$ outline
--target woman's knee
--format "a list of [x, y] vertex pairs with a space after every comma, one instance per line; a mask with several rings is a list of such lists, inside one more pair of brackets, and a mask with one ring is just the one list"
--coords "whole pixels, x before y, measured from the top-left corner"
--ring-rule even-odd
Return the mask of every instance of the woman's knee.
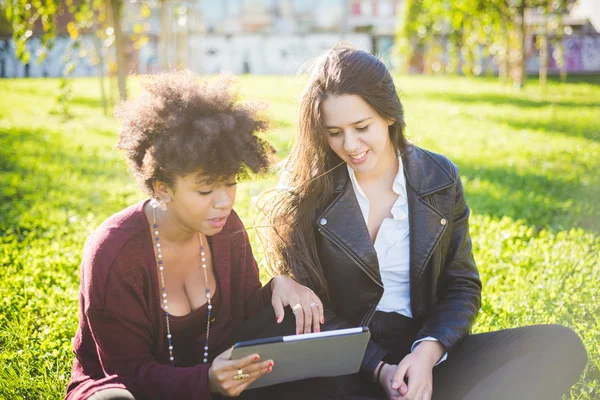
[[96, 392], [87, 399], [89, 400], [135, 400], [134, 396], [128, 390], [120, 388], [106, 388], [108, 389], [103, 389]]
[[587, 364], [587, 355], [586, 350], [578, 334], [570, 328], [556, 324], [550, 324], [548, 325], [538, 325], [530, 327], [534, 330], [533, 334], [529, 339], [535, 341], [541, 348], [538, 350], [546, 351], [555, 357], [557, 362], [563, 364], [565, 368], [569, 368], [573, 371], [581, 373]]

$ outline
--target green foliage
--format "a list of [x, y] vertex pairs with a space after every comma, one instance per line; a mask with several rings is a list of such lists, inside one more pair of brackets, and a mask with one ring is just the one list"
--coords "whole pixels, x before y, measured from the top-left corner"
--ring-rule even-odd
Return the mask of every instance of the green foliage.
[[[397, 78], [406, 112], [409, 135], [425, 148], [448, 155], [460, 168], [468, 202], [472, 210], [471, 225], [474, 250], [484, 284], [483, 306], [474, 331], [479, 332], [538, 323], [561, 323], [576, 330], [586, 345], [590, 361], [584, 375], [566, 398], [588, 400], [600, 397], [600, 269], [600, 210], [596, 204], [600, 194], [600, 116], [596, 110], [600, 100], [600, 79], [591, 77], [563, 85], [551, 81], [544, 91], [532, 84], [516, 95], [489, 79], [410, 76]], [[74, 79], [70, 112], [74, 117], [66, 121], [50, 113], [60, 80], [0, 80], [0, 110], [0, 311], [0, 399], [61, 399], [69, 379], [72, 358], [71, 341], [77, 327], [78, 269], [84, 240], [106, 217], [143, 198], [114, 148], [118, 126], [111, 118], [102, 115], [97, 82], [93, 79]], [[267, 100], [276, 127], [269, 137], [283, 158], [287, 153], [294, 133], [296, 100], [303, 81], [289, 77], [241, 77], [242, 98]], [[254, 233], [252, 197], [275, 184], [276, 177], [271, 176], [239, 184], [236, 208], [248, 228], [258, 259], [261, 252]], [[133, 93], [138, 82], [132, 81]]]
[[[559, 49], [553, 56], [560, 66], [563, 61], [562, 49], [559, 42], [562, 37], [562, 16], [574, 0], [482, 0], [474, 1], [406, 0], [405, 11], [399, 14], [399, 23], [401, 27], [397, 34], [397, 52], [403, 56], [404, 66], [414, 62], [413, 57], [416, 53], [424, 53], [424, 67], [426, 73], [455, 73], [460, 71], [465, 75], [481, 75], [491, 68], [487, 60], [491, 57], [496, 65], [508, 64], [509, 52], [518, 53], [523, 50], [515, 29], [521, 22], [519, 8], [541, 12], [546, 22], [534, 29], [554, 37], [553, 44]], [[517, 68], [520, 62], [518, 57], [513, 56], [513, 68]], [[439, 50], [443, 46], [447, 57], [443, 57], [444, 51]]]

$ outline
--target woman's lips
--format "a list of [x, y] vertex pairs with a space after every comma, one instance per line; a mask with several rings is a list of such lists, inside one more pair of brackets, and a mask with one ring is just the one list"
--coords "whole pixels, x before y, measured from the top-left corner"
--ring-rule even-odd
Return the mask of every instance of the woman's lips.
[[[355, 164], [359, 164], [364, 162], [367, 158], [369, 151], [368, 149], [367, 151], [360, 153], [354, 156], [349, 156], [351, 163]], [[359, 158], [354, 158], [357, 156], [359, 156]]]
[[225, 215], [225, 216], [213, 218], [211, 218], [207, 220], [212, 227], [215, 228], [222, 228], [225, 224], [229, 215]]

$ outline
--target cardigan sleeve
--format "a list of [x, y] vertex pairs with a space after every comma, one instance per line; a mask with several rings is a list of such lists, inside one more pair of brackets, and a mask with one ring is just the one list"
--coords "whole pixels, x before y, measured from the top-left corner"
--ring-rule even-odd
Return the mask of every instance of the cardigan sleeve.
[[247, 233], [243, 229], [243, 251], [241, 255], [245, 266], [245, 283], [244, 287], [245, 301], [245, 314], [248, 318], [252, 316], [262, 309], [271, 304], [272, 291], [271, 286], [271, 279], [263, 286], [260, 281], [259, 269], [253, 254]]

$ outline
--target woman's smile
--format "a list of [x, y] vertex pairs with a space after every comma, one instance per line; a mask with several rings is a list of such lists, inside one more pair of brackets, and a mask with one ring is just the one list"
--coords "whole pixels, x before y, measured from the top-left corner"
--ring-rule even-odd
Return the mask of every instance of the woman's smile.
[[354, 164], [359, 164], [365, 162], [367, 158], [369, 150], [353, 155], [349, 155], [350, 159], [350, 161]]

